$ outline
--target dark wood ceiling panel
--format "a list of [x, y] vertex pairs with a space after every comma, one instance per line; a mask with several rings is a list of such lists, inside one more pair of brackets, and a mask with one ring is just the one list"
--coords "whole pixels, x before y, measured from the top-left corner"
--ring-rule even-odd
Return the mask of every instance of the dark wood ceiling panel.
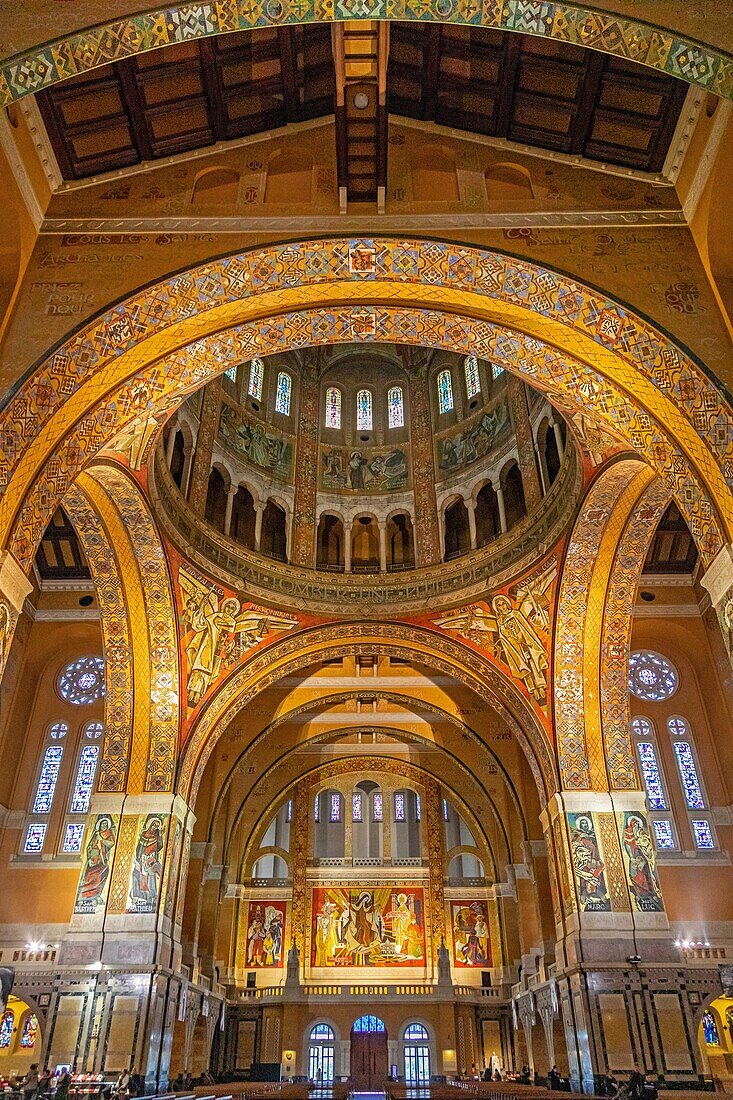
[[36, 563], [40, 577], [45, 580], [85, 580], [91, 578], [86, 558], [75, 531], [64, 510], [60, 506], [54, 514], [44, 534], [36, 555]]

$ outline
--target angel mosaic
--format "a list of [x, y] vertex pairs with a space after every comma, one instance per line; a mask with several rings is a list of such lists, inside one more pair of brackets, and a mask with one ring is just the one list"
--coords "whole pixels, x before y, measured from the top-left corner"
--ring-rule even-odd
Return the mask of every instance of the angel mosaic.
[[533, 699], [542, 706], [546, 705], [547, 689], [548, 651], [550, 632], [550, 606], [553, 586], [557, 573], [557, 561], [553, 558], [542, 570], [510, 590], [511, 595], [499, 594], [493, 597], [489, 605], [480, 603], [461, 608], [437, 619], [433, 620], [434, 624], [469, 640], [508, 665], [512, 676], [522, 682]]
[[187, 684], [187, 700], [189, 708], [195, 707], [222, 671], [232, 668], [246, 652], [256, 646], [271, 634], [289, 630], [299, 625], [298, 619], [250, 605], [245, 607], [237, 597], [224, 595], [222, 590], [182, 567], [178, 572], [183, 604], [182, 625], [187, 638], [185, 649], [188, 673]]

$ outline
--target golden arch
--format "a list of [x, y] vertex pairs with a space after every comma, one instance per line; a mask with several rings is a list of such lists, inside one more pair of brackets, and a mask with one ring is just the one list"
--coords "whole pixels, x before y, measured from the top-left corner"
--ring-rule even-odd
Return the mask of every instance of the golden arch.
[[[53, 506], [76, 474], [118, 431], [137, 419], [170, 410], [170, 404], [240, 359], [317, 343], [364, 340], [425, 344], [460, 351], [473, 351], [525, 376], [572, 408], [593, 409], [599, 421], [643, 456], [672, 486], [707, 564], [733, 532], [733, 413], [723, 392], [692, 358], [648, 322], [603, 295], [546, 268], [496, 252], [443, 242], [378, 238], [303, 242], [267, 247], [213, 261], [140, 292], [93, 321], [50, 354], [7, 403], [0, 417], [4, 446], [0, 459], [0, 480], [6, 487], [0, 506], [0, 537], [27, 569]], [[60, 367], [74, 380], [67, 393], [60, 395], [55, 381]]]
[[319, 4], [312, 0], [296, 5], [287, 0], [254, 0], [248, 5], [226, 0], [215, 5], [199, 0], [190, 3], [153, 10], [69, 34], [9, 58], [0, 68], [0, 107], [70, 77], [118, 60], [174, 43], [268, 26], [379, 19], [480, 25], [502, 31], [517, 32], [591, 48], [655, 68], [724, 97], [733, 96], [733, 59], [725, 52], [659, 26], [597, 11], [577, 3], [555, 2], [550, 15], [527, 0], [508, 5], [483, 5], [464, 0], [426, 4], [413, 0], [394, 0], [390, 5], [374, 3], [366, 7], [344, 0], [337, 4]]

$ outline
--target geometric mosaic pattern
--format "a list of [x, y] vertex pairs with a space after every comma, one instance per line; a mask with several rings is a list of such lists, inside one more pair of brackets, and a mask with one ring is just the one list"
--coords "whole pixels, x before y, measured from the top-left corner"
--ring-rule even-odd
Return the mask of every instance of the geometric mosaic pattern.
[[[192, 389], [239, 358], [337, 341], [395, 341], [478, 353], [528, 377], [543, 389], [557, 390], [623, 436], [670, 484], [706, 562], [711, 560], [733, 528], [733, 413], [722, 393], [693, 360], [653, 326], [611, 300], [556, 272], [500, 253], [443, 242], [355, 238], [275, 245], [212, 261], [143, 290], [89, 323], [53, 352], [9, 400], [0, 418], [0, 489], [0, 531], [4, 538], [17, 515], [11, 546], [18, 560], [28, 568], [47, 518], [78, 472], [123, 424], [169, 395]], [[293, 305], [335, 298], [350, 305], [292, 312]], [[267, 319], [220, 332], [250, 313]], [[194, 346], [149, 365], [148, 360], [189, 342]], [[395, 303], [384, 308], [368, 304], [375, 297]], [[418, 296], [429, 308], [414, 308]]]
[[733, 58], [722, 52], [651, 25], [563, 2], [539, 3], [535, 0], [308, 0], [201, 0], [128, 17], [67, 36], [9, 59], [0, 69], [0, 106], [82, 72], [150, 49], [233, 31], [245, 31], [258, 27], [347, 20], [372, 20], [433, 21], [481, 26], [553, 39], [578, 46], [585, 46], [655, 68], [724, 97], [733, 97]]

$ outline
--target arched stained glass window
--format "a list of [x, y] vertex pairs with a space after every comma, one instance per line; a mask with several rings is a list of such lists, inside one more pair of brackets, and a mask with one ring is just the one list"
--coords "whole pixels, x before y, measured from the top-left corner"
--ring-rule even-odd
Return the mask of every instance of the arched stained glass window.
[[481, 385], [478, 359], [475, 354], [471, 354], [464, 359], [464, 369], [467, 399], [470, 400], [480, 393]]
[[702, 1022], [704, 1036], [706, 1044], [710, 1046], [720, 1046], [720, 1040], [716, 1020], [712, 1013], [708, 1011], [703, 1015]]
[[368, 431], [372, 429], [373, 420], [372, 411], [372, 395], [370, 391], [366, 389], [358, 390], [356, 401], [356, 408], [357, 430], [362, 431]]
[[0, 1022], [0, 1049], [5, 1049], [9, 1047], [12, 1037], [14, 1026], [14, 1013], [9, 1010], [4, 1013]]
[[330, 801], [329, 820], [333, 823], [337, 823], [341, 821], [341, 795], [334, 791], [330, 796]]
[[341, 429], [341, 410], [342, 398], [341, 391], [338, 387], [332, 386], [326, 390], [325, 419], [325, 427], [333, 429]]
[[372, 816], [374, 822], [382, 822], [383, 818], [383, 796], [381, 792], [375, 792], [372, 797]]
[[670, 697], [677, 690], [678, 678], [676, 670], [666, 658], [653, 652], [641, 650], [631, 653], [629, 664], [629, 690], [639, 698], [649, 701], [661, 701]]
[[419, 794], [415, 794], [415, 809], [416, 821], [420, 822], [421, 818], [421, 798]]
[[282, 371], [278, 373], [275, 406], [275, 411], [280, 414], [286, 416], [290, 416], [292, 388], [292, 377], [286, 372]]
[[38, 1030], [38, 1021], [37, 1016], [33, 1013], [29, 1013], [26, 1017], [23, 1026], [20, 1042], [20, 1046], [25, 1049], [30, 1049], [35, 1048]]
[[250, 368], [248, 388], [248, 395], [259, 402], [262, 398], [264, 375], [264, 364], [261, 358], [253, 358], [250, 364]]
[[671, 822], [666, 819], [657, 819], [652, 822], [656, 844], [657, 848], [662, 850], [675, 848], [675, 842], [673, 830]]
[[79, 760], [74, 790], [70, 808], [70, 813], [88, 813], [99, 754], [99, 745], [93, 744], [83, 745]]
[[400, 822], [405, 821], [405, 798], [403, 792], [396, 792], [394, 796], [394, 815], [395, 821]]
[[83, 657], [67, 666], [60, 675], [58, 682], [59, 693], [66, 701], [76, 705], [91, 704], [105, 695], [104, 667], [104, 658], [97, 656]]
[[314, 822], [319, 824], [320, 818], [320, 795], [316, 793], [314, 800]]
[[675, 740], [673, 746], [679, 770], [686, 803], [689, 809], [702, 809], [706, 807], [690, 743], [686, 741]]
[[362, 822], [363, 818], [362, 813], [362, 793], [357, 791], [352, 793], [352, 820], [355, 822]]
[[715, 849], [715, 842], [710, 824], [707, 819], [693, 819], [691, 823], [695, 844], [698, 849]]
[[651, 742], [639, 741], [637, 747], [649, 805], [650, 809], [659, 810], [667, 809], [655, 748]]
[[419, 1040], [428, 1040], [429, 1036], [427, 1030], [423, 1025], [416, 1023], [412, 1023], [406, 1027], [404, 1034], [404, 1038], [406, 1041]]
[[84, 736], [90, 739], [97, 739], [101, 737], [103, 730], [103, 724], [97, 721], [88, 723], [87, 724], [84, 729]]
[[68, 732], [68, 725], [64, 722], [54, 722], [50, 727], [48, 732], [51, 739], [56, 740], [60, 740], [64, 738]]
[[335, 1037], [333, 1029], [328, 1024], [321, 1023], [314, 1026], [310, 1033], [310, 1037], [311, 1041], [333, 1041]]
[[63, 755], [63, 747], [59, 745], [50, 745], [45, 750], [36, 792], [33, 809], [33, 813], [50, 813]]
[[42, 852], [47, 827], [46, 823], [40, 823], [36, 822], [28, 825], [23, 851], [28, 854], [38, 854]]
[[382, 1020], [374, 1015], [364, 1015], [357, 1019], [354, 1024], [352, 1030], [356, 1033], [383, 1033], [385, 1030], [385, 1026]]
[[451, 372], [447, 369], [443, 369], [437, 376], [437, 388], [439, 413], [442, 414], [453, 410], [454, 404]]
[[404, 404], [402, 387], [398, 386], [393, 386], [388, 391], [387, 399], [388, 407], [388, 424], [389, 428], [404, 427]]

